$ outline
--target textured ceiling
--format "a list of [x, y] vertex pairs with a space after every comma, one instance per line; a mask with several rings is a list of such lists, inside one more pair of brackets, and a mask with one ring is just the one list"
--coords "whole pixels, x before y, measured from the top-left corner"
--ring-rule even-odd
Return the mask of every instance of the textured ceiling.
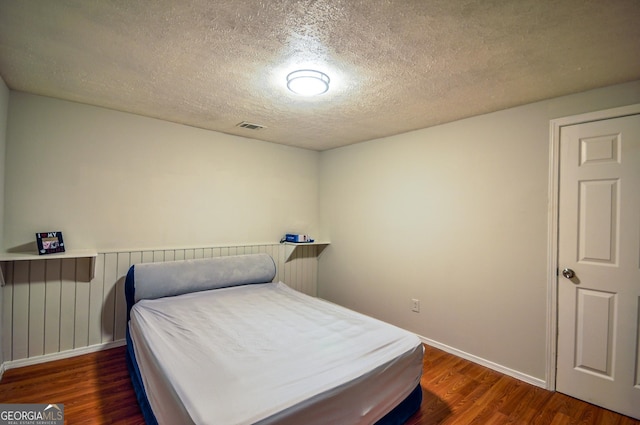
[[[10, 89], [101, 106], [236, 135], [317, 150], [321, 150], [395, 134], [575, 92], [640, 79], [640, 0], [316, 0], [298, 1], [238, 0], [234, 1], [116, 0], [0, 0], [0, 74]], [[286, 75], [292, 70], [311, 67], [325, 72], [332, 78], [329, 92], [314, 98], [301, 98], [286, 90]], [[262, 125], [267, 128], [256, 131], [235, 127], [241, 120]]]

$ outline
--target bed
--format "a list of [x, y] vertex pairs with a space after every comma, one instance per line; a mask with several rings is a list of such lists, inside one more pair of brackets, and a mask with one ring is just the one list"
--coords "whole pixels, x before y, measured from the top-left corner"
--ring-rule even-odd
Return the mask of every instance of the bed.
[[422, 398], [421, 383], [423, 346], [415, 335], [386, 323], [296, 291], [281, 282], [273, 282], [276, 272], [272, 258], [265, 253], [205, 259], [133, 265], [127, 273], [125, 284], [127, 307], [127, 364], [138, 401], [147, 424], [376, 424], [381, 425], [402, 424], [419, 409]]

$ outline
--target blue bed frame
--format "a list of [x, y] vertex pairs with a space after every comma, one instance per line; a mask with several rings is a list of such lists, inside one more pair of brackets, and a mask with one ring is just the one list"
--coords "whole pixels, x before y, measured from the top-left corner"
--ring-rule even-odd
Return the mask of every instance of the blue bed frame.
[[[135, 303], [135, 293], [134, 270], [135, 266], [131, 266], [127, 274], [125, 281], [125, 293], [127, 308], [126, 351], [126, 362], [138, 402], [147, 425], [157, 425], [158, 423], [149, 403], [144, 387], [140, 371], [137, 364], [132, 341], [130, 336], [128, 324], [130, 317], [130, 311]], [[391, 411], [381, 419], [374, 424], [376, 425], [402, 425], [415, 413], [419, 410], [422, 401], [423, 393], [419, 383], [407, 398], [406, 398]]]

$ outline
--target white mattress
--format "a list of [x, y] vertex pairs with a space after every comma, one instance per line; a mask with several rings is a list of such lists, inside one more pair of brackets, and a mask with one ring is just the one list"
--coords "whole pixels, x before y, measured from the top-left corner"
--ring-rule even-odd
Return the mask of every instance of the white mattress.
[[415, 335], [385, 323], [291, 289], [282, 283], [267, 283], [206, 291], [166, 298], [139, 301], [131, 310], [130, 331], [139, 368], [150, 404], [160, 424], [322, 424], [372, 424], [389, 412], [419, 384], [422, 368], [423, 347]]

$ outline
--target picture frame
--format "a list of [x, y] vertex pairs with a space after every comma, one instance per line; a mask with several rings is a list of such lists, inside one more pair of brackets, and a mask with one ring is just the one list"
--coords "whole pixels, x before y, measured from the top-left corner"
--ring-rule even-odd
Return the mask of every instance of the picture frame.
[[41, 255], [61, 253], [65, 253], [65, 244], [64, 246], [63, 236], [61, 231], [55, 231], [53, 232], [42, 232], [36, 233], [36, 239], [38, 250], [38, 254]]

